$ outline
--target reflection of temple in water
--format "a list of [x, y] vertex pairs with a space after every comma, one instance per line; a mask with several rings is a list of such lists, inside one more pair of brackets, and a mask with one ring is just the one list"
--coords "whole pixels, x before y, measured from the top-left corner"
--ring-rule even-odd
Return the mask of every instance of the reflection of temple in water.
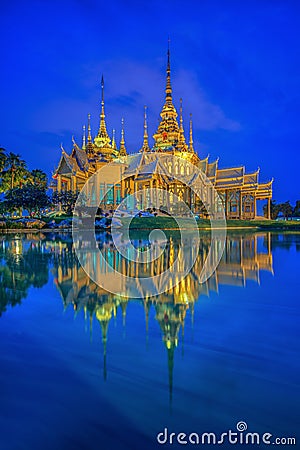
[[[145, 295], [144, 300], [132, 300], [140, 303], [145, 312], [146, 334], [148, 330], [149, 310], [154, 307], [156, 313], [155, 317], [162, 331], [162, 338], [168, 353], [170, 400], [172, 396], [174, 353], [178, 343], [179, 335], [181, 329], [183, 339], [184, 325], [188, 309], [193, 323], [194, 318], [194, 304], [203, 295], [208, 296], [210, 291], [218, 292], [219, 285], [245, 286], [247, 281], [260, 282], [260, 272], [264, 270], [273, 273], [273, 265], [271, 247], [271, 233], [255, 234], [227, 235], [224, 254], [214, 274], [205, 283], [200, 284], [199, 277], [211, 243], [209, 234], [202, 236], [200, 247], [194, 266], [185, 278], [175, 286], [158, 296]], [[90, 331], [94, 317], [99, 321], [102, 331], [102, 338], [104, 354], [103, 371], [105, 379], [107, 374], [106, 361], [106, 349], [109, 323], [120, 309], [125, 327], [127, 305], [130, 300], [130, 291], [128, 297], [124, 296], [126, 292], [126, 284], [119, 286], [120, 295], [109, 293], [93, 282], [86, 274], [78, 262], [74, 251], [72, 241], [66, 242], [59, 241], [48, 243], [54, 256], [54, 263], [55, 281], [62, 298], [65, 307], [72, 305], [76, 313], [83, 308], [86, 320], [90, 322]], [[159, 259], [146, 264], [140, 264], [127, 261], [117, 253], [109, 237], [102, 236], [100, 246], [101, 252], [110, 263], [114, 269], [133, 277], [138, 276], [148, 276], [163, 272], [177, 257], [179, 265], [181, 255], [179, 243], [171, 238]], [[141, 241], [136, 244], [143, 248], [147, 243]], [[102, 273], [103, 277], [111, 275], [107, 273]]]

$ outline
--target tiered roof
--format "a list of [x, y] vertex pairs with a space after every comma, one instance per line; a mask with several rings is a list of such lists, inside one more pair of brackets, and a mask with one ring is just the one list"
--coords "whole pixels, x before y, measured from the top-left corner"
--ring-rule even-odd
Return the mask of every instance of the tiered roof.
[[[182, 100], [180, 98], [180, 107], [179, 124], [177, 119], [178, 115], [172, 99], [171, 72], [170, 63], [170, 52], [168, 48], [167, 59], [165, 101], [160, 114], [161, 118], [157, 131], [153, 136], [154, 142], [153, 148], [149, 147], [146, 106], [144, 114], [144, 129], [143, 144], [138, 154], [128, 160], [125, 143], [124, 120], [122, 118], [122, 126], [120, 148], [118, 149], [115, 140], [115, 134], [114, 129], [112, 139], [108, 136], [105, 118], [104, 89], [104, 81], [102, 76], [101, 83], [101, 108], [99, 130], [94, 139], [92, 138], [90, 120], [90, 115], [88, 115], [88, 134], [86, 138], [84, 129], [82, 148], [73, 140], [73, 147], [70, 156], [63, 150], [59, 164], [54, 177], [59, 173], [86, 173], [96, 170], [98, 162], [105, 163], [116, 160], [127, 165], [125, 173], [129, 176], [139, 177], [140, 180], [151, 177], [158, 169], [157, 161], [154, 155], [158, 152], [168, 155], [181, 156], [196, 165], [209, 179], [218, 190], [235, 189], [240, 189], [247, 191], [257, 190], [257, 198], [265, 198], [272, 190], [272, 180], [266, 183], [258, 183], [259, 169], [252, 173], [246, 173], [244, 166], [220, 169], [219, 160], [209, 161], [209, 156], [203, 159], [199, 158], [194, 149], [192, 127], [192, 118], [190, 118], [189, 144], [186, 143], [183, 125]], [[172, 178], [172, 174], [166, 172], [165, 177]]]

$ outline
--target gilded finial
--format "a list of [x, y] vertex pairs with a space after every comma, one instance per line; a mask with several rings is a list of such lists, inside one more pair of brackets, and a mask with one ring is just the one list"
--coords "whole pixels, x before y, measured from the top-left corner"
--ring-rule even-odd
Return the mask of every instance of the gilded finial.
[[168, 39], [167, 61], [167, 65], [166, 76], [167, 76], [166, 81], [166, 101], [171, 102], [172, 102], [172, 93], [171, 80], [170, 57], [170, 39]]
[[125, 144], [123, 143], [125, 143], [124, 138], [124, 118], [122, 118], [121, 121], [121, 126], [122, 124], [121, 131], [121, 143]]
[[122, 118], [121, 121], [122, 126], [121, 133], [120, 150], [119, 152], [120, 156], [125, 156], [127, 155], [126, 146], [125, 148], [125, 143], [124, 122], [124, 118]]
[[182, 104], [182, 98], [180, 98], [180, 129], [184, 130], [183, 129], [183, 119]]
[[143, 141], [143, 145], [140, 151], [141, 152], [146, 151], [150, 151], [150, 149], [148, 141], [148, 134], [147, 117], [147, 106], [144, 106], [144, 132]]
[[193, 143], [193, 132], [192, 119], [192, 115], [190, 112], [190, 131], [189, 144], [189, 148], [191, 152], [194, 152]]
[[101, 81], [101, 104], [100, 121], [98, 133], [94, 140], [94, 144], [95, 143], [97, 147], [107, 147], [105, 146], [111, 147], [110, 144], [110, 139], [107, 132], [105, 118], [104, 89], [104, 78], [102, 74]]
[[85, 149], [86, 147], [86, 127], [87, 126], [83, 125], [83, 131], [82, 144], [82, 148]]
[[112, 132], [112, 147], [114, 150], [118, 150], [117, 149], [115, 138], [115, 129], [113, 129]]
[[187, 147], [185, 141], [183, 123], [183, 113], [182, 102], [182, 98], [180, 98], [180, 119], [179, 136], [179, 142], [181, 149], [185, 151]]
[[92, 140], [91, 133], [91, 129], [90, 120], [91, 116], [89, 112], [88, 117], [88, 142], [91, 142]]
[[101, 103], [103, 107], [104, 105], [104, 78], [102, 73], [101, 84]]

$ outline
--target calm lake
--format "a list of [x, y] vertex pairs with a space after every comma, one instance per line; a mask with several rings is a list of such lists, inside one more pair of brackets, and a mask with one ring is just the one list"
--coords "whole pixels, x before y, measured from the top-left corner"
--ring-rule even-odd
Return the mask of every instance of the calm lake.
[[[214, 275], [201, 285], [198, 278], [210, 239], [203, 235], [199, 257], [192, 270], [180, 284], [157, 296], [136, 300], [107, 292], [90, 280], [79, 264], [73, 249], [72, 235], [58, 233], [2, 235], [0, 239], [1, 266], [0, 271], [0, 450], [123, 450], [183, 447], [178, 444], [159, 445], [156, 436], [167, 428], [168, 433], [221, 433], [236, 429], [237, 422], [245, 422], [250, 432], [273, 434], [270, 443], [277, 437], [300, 437], [299, 385], [300, 381], [299, 341], [300, 259], [300, 233], [260, 233], [230, 231], [222, 259]], [[134, 265], [127, 269], [133, 277], [138, 269], [152, 274], [167, 266], [181, 250], [175, 238], [170, 237], [163, 257], [153, 264], [144, 264], [141, 270]], [[101, 251], [114, 267], [121, 270], [125, 263], [118, 255], [108, 234], [96, 235]], [[136, 239], [135, 246], [141, 252], [151, 244], [143, 239]], [[232, 448], [228, 442], [220, 448]], [[240, 443], [234, 448], [245, 448]]]

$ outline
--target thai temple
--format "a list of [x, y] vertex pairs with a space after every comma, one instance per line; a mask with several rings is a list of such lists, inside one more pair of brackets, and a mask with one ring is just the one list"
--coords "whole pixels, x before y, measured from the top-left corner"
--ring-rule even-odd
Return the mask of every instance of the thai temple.
[[[210, 161], [208, 156], [201, 159], [194, 147], [193, 137], [192, 116], [190, 121], [188, 142], [185, 135], [183, 124], [182, 101], [180, 99], [179, 120], [178, 114], [173, 102], [172, 94], [170, 60], [170, 52], [168, 48], [167, 59], [165, 101], [160, 114], [160, 122], [156, 131], [153, 136], [154, 144], [150, 146], [148, 136], [147, 111], [145, 106], [143, 142], [140, 149], [127, 149], [125, 144], [124, 125], [123, 118], [120, 144], [117, 146], [114, 130], [112, 138], [108, 135], [105, 117], [104, 83], [103, 76], [101, 82], [102, 97], [99, 129], [96, 136], [92, 136], [89, 114], [87, 128], [83, 126], [83, 138], [81, 147], [73, 138], [73, 147], [69, 155], [63, 148], [60, 161], [53, 175], [52, 189], [59, 191], [80, 191], [90, 177], [99, 169], [108, 163], [112, 163], [110, 171], [122, 172], [122, 180], [114, 185], [106, 185], [110, 181], [100, 179], [99, 186], [95, 187], [95, 198], [101, 198], [101, 192], [108, 192], [98, 204], [104, 210], [115, 210], [118, 206], [127, 196], [148, 188], [159, 188], [168, 192], [186, 203], [194, 213], [203, 214], [202, 203], [193, 190], [193, 177], [190, 171], [190, 163], [205, 174], [208, 180], [218, 193], [223, 205], [227, 219], [253, 219], [257, 217], [257, 200], [264, 200], [268, 202], [268, 218], [270, 218], [270, 208], [272, 196], [272, 180], [267, 182], [259, 182], [259, 169], [252, 173], [247, 173], [244, 166], [225, 168], [219, 167], [219, 160]], [[143, 209], [153, 206], [149, 198], [138, 198], [137, 209]]]

